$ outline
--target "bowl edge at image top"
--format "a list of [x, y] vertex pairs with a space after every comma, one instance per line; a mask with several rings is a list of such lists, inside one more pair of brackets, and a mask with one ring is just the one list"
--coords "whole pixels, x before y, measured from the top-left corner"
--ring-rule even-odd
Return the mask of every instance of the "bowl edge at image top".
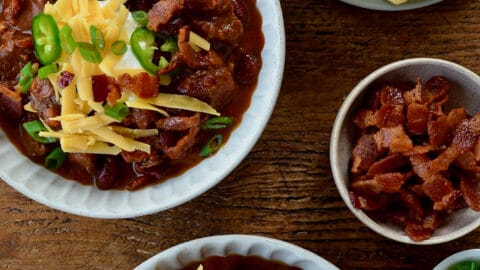
[[386, 0], [339, 0], [345, 3], [358, 7], [368, 9], [382, 11], [390, 11], [388, 12], [397, 11], [403, 11], [421, 8], [426, 7], [440, 2], [443, 0], [411, 0], [408, 2], [403, 4], [395, 5], [391, 3]]
[[190, 263], [203, 260], [210, 256], [225, 256], [233, 254], [247, 256], [259, 256], [269, 260], [280, 261], [289, 265], [299, 267], [305, 270], [339, 270], [338, 268], [323, 258], [305, 249], [290, 243], [284, 241], [262, 236], [239, 234], [228, 234], [226, 235], [218, 235], [201, 238], [185, 242], [169, 248], [153, 256], [136, 267], [135, 270], [151, 270], [155, 269], [170, 270], [174, 270], [184, 267]]
[[[345, 99], [339, 110], [335, 119], [330, 140], [330, 163], [334, 180], [340, 195], [351, 212], [365, 225], [377, 233], [395, 241], [409, 244], [426, 245], [443, 243], [460, 237], [480, 226], [480, 213], [467, 209], [460, 210], [453, 214], [445, 224], [436, 230], [430, 239], [422, 241], [412, 241], [401, 228], [384, 224], [377, 223], [363, 211], [354, 207], [350, 201], [348, 185], [349, 179], [348, 173], [349, 169], [349, 163], [353, 146], [351, 130], [354, 126], [346, 121], [359, 105], [367, 88], [375, 82], [387, 80], [398, 80], [403, 81], [407, 79], [411, 81], [415, 80], [415, 72], [423, 73], [420, 77], [424, 76], [423, 81], [437, 75], [446, 76], [448, 80], [457, 76], [464, 79], [460, 81], [451, 79], [455, 87], [461, 84], [475, 86], [479, 90], [480, 79], [478, 75], [464, 67], [449, 61], [432, 58], [413, 58], [394, 62], [379, 68], [371, 73], [359, 82]], [[472, 103], [466, 108], [480, 113], [479, 106]], [[459, 93], [453, 93], [452, 96], [459, 95]], [[477, 95], [480, 100], [480, 90]]]
[[282, 11], [278, 0], [257, 0], [257, 7], [262, 17], [262, 29], [265, 39], [265, 43], [262, 53], [262, 67], [259, 74], [258, 83], [252, 97], [250, 105], [243, 115], [241, 123], [233, 131], [225, 145], [214, 155], [204, 160], [181, 175], [136, 191], [123, 191], [113, 190], [103, 191], [91, 186], [84, 186], [75, 181], [68, 180], [34, 163], [20, 153], [5, 136], [4, 132], [0, 130], [0, 177], [9, 185], [24, 195], [44, 205], [67, 213], [96, 218], [129, 218], [151, 214], [172, 208], [188, 201], [200, 195], [217, 184], [239, 165], [259, 139], [273, 111], [281, 86], [285, 57], [285, 32]]

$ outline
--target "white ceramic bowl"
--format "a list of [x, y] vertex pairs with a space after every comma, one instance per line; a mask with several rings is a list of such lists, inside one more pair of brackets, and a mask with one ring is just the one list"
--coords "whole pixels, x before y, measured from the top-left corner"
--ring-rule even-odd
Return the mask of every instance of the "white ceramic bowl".
[[184, 267], [190, 263], [203, 260], [211, 256], [226, 256], [231, 254], [235, 254], [247, 256], [259, 256], [269, 260], [280, 261], [292, 266], [296, 266], [306, 270], [339, 270], [334, 265], [317, 255], [309, 251], [295, 245], [282, 241], [259, 236], [247, 235], [221, 235], [202, 238], [183, 243], [163, 251], [136, 267], [135, 270], [151, 270], [155, 269], [170, 270], [174, 270]]
[[65, 179], [35, 164], [18, 152], [16, 148], [9, 142], [4, 133], [0, 131], [0, 177], [11, 186], [26, 196], [55, 209], [79, 215], [100, 218], [125, 218], [150, 214], [171, 208], [190, 200], [206, 191], [218, 183], [232, 171], [246, 156], [259, 138], [271, 115], [280, 89], [283, 72], [285, 53], [285, 39], [283, 19], [279, 0], [257, 0], [257, 6], [263, 18], [262, 30], [265, 38], [265, 44], [262, 54], [263, 65], [259, 75], [258, 84], [252, 98], [251, 104], [243, 116], [242, 122], [232, 133], [225, 145], [213, 156], [204, 160], [198, 165], [179, 176], [159, 184], [148, 187], [134, 192], [124, 191], [102, 191], [90, 186], [84, 186], [76, 182]]
[[454, 254], [446, 258], [442, 261], [436, 266], [435, 266], [433, 270], [447, 270], [449, 267], [458, 262], [466, 260], [474, 260], [480, 262], [480, 249], [468, 249], [470, 250], [465, 250]]
[[373, 10], [392, 11], [398, 11], [415, 9], [431, 5], [443, 1], [441, 0], [411, 0], [406, 3], [398, 5], [394, 5], [386, 0], [341, 0], [341, 1], [355, 6]]
[[359, 108], [365, 91], [369, 86], [378, 81], [400, 82], [405, 81], [414, 81], [419, 76], [423, 82], [434, 76], [443, 76], [451, 82], [450, 98], [446, 108], [465, 107], [467, 113], [472, 115], [480, 111], [480, 77], [471, 71], [457, 64], [443, 60], [426, 58], [417, 58], [398, 61], [378, 69], [359, 82], [347, 97], [339, 110], [333, 126], [330, 142], [330, 159], [333, 176], [340, 195], [354, 215], [367, 226], [374, 231], [388, 238], [404, 243], [424, 245], [443, 243], [460, 237], [472, 231], [480, 225], [480, 212], [476, 212], [469, 209], [464, 209], [457, 211], [448, 218], [446, 224], [436, 230], [430, 239], [418, 242], [412, 241], [404, 232], [402, 228], [387, 224], [377, 223], [362, 211], [353, 206], [349, 197], [348, 182], [349, 163], [353, 147], [354, 128], [349, 116]]

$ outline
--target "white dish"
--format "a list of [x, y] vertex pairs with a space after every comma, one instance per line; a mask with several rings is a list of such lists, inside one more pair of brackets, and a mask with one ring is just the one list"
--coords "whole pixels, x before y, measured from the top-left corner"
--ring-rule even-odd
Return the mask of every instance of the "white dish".
[[221, 236], [214, 236], [198, 239], [183, 243], [163, 251], [144, 262], [135, 268], [135, 270], [150, 270], [154, 269], [173, 270], [184, 267], [190, 263], [203, 260], [211, 256], [225, 256], [231, 254], [259, 256], [269, 260], [280, 261], [292, 266], [296, 266], [306, 270], [339, 270], [334, 265], [317, 255], [307, 250], [286, 242], [265, 237], [249, 235], [225, 235]]
[[459, 210], [450, 215], [445, 224], [436, 230], [431, 238], [418, 242], [411, 240], [402, 228], [390, 224], [377, 222], [371, 218], [363, 211], [354, 207], [350, 199], [348, 186], [349, 180], [349, 162], [352, 154], [354, 133], [354, 129], [350, 116], [360, 107], [364, 94], [371, 85], [377, 82], [397, 82], [414, 81], [418, 76], [424, 82], [434, 76], [444, 76], [451, 84], [449, 95], [448, 108], [464, 107], [468, 114], [473, 115], [480, 111], [480, 77], [471, 71], [457, 64], [443, 60], [427, 58], [415, 58], [400, 61], [389, 64], [376, 70], [357, 84], [344, 101], [335, 119], [330, 142], [330, 162], [335, 183], [342, 198], [348, 207], [356, 217], [368, 227], [379, 234], [396, 241], [411, 244], [424, 245], [437, 244], [450, 241], [468, 233], [480, 226], [480, 213], [467, 208]]
[[480, 249], [468, 249], [470, 250], [465, 250], [454, 254], [446, 258], [433, 268], [433, 270], [446, 270], [455, 263], [466, 260], [474, 260], [480, 262]]
[[398, 5], [394, 5], [386, 0], [341, 0], [341, 1], [355, 6], [373, 10], [394, 11], [398, 11], [415, 9], [428, 6], [443, 1], [441, 0], [411, 0], [406, 3]]
[[285, 53], [285, 37], [283, 19], [279, 0], [257, 0], [257, 6], [263, 18], [262, 30], [265, 38], [265, 44], [262, 54], [263, 67], [260, 72], [257, 87], [252, 98], [251, 104], [243, 116], [242, 122], [232, 133], [225, 145], [213, 156], [204, 160], [198, 165], [179, 176], [166, 181], [134, 192], [124, 191], [102, 191], [90, 186], [84, 186], [74, 181], [67, 180], [37, 165], [18, 152], [16, 148], [9, 142], [4, 133], [0, 130], [0, 177], [8, 184], [26, 196], [50, 207], [66, 212], [78, 215], [99, 218], [125, 218], [150, 214], [174, 207], [200, 195], [218, 183], [232, 171], [244, 158], [249, 152], [260, 136], [269, 119], [275, 105], [282, 81]]

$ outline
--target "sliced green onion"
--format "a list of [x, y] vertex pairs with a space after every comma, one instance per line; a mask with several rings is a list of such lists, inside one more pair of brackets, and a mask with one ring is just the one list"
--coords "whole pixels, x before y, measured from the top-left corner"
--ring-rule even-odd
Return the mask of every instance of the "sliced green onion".
[[215, 118], [211, 118], [204, 122], [203, 126], [202, 124], [202, 129], [207, 130], [222, 129], [231, 126], [233, 123], [233, 118], [231, 117], [213, 117]]
[[129, 109], [127, 105], [124, 103], [117, 103], [112, 107], [108, 105], [109, 104], [104, 105], [105, 114], [109, 116], [118, 121], [122, 121], [129, 113]]
[[64, 162], [66, 158], [66, 153], [60, 148], [62, 147], [57, 147], [48, 154], [45, 159], [45, 167], [52, 170], [58, 169]]
[[85, 60], [92, 63], [98, 64], [102, 62], [102, 57], [100, 53], [94, 45], [90, 43], [82, 42], [78, 42], [77, 45], [80, 53]]
[[169, 61], [163, 56], [161, 56], [159, 62], [159, 67], [160, 69], [164, 69], [164, 68], [168, 67], [169, 63]]
[[52, 137], [43, 137], [39, 136], [39, 132], [44, 131], [48, 131], [41, 121], [37, 120], [32, 121], [23, 123], [23, 127], [26, 131], [34, 140], [44, 144], [52, 143], [56, 141], [56, 139]]
[[173, 53], [178, 52], [179, 48], [178, 50], [177, 40], [174, 37], [170, 36], [162, 35], [161, 38], [164, 39], [164, 43], [161, 45], [160, 49], [162, 52], [166, 52]]
[[223, 141], [223, 136], [224, 135], [218, 134], [214, 136], [201, 148], [200, 152], [200, 156], [203, 157], [207, 157], [214, 153], [215, 152], [220, 148]]
[[449, 267], [448, 270], [479, 270], [480, 267], [479, 262], [471, 260], [464, 260], [466, 261], [461, 261], [454, 264]]
[[147, 12], [143, 11], [135, 11], [133, 12], [132, 13], [132, 18], [142, 27], [146, 27], [148, 22], [148, 16]]
[[33, 81], [34, 75], [34, 71], [32, 67], [32, 63], [30, 62], [28, 62], [21, 70], [19, 74], [19, 85], [23, 93], [27, 92], [30, 88], [31, 85]]
[[63, 52], [64, 51], [69, 54], [73, 53], [77, 45], [72, 35], [72, 28], [67, 24], [65, 25], [64, 25], [60, 31], [60, 41]]
[[38, 70], [38, 77], [41, 79], [47, 79], [49, 74], [52, 74], [58, 72], [58, 68], [57, 64], [54, 63], [43, 67]]
[[110, 50], [111, 50], [113, 54], [118, 55], [122, 55], [127, 51], [127, 47], [126, 42], [122, 40], [118, 40], [113, 43]]
[[96, 47], [102, 50], [105, 48], [105, 43], [104, 36], [100, 29], [92, 25], [93, 26], [90, 26], [89, 30], [92, 42]]

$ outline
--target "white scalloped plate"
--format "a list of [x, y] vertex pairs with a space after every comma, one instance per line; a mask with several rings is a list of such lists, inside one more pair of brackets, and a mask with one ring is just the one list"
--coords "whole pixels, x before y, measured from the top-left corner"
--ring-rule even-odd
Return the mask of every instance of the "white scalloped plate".
[[391, 3], [386, 0], [341, 0], [341, 1], [355, 6], [373, 10], [394, 11], [398, 11], [415, 9], [428, 6], [437, 3], [441, 2], [443, 0], [411, 0], [404, 4], [396, 5]]
[[125, 218], [151, 214], [171, 208], [186, 202], [210, 189], [224, 178], [245, 158], [260, 136], [270, 117], [276, 102], [282, 81], [285, 55], [285, 37], [283, 19], [279, 0], [257, 0], [257, 6], [263, 18], [262, 30], [265, 38], [265, 46], [262, 52], [263, 67], [260, 72], [258, 84], [252, 98], [251, 104], [243, 116], [242, 122], [232, 133], [229, 139], [217, 154], [203, 161], [198, 165], [179, 176], [170, 179], [162, 183], [133, 192], [125, 191], [102, 191], [90, 186], [84, 186], [74, 181], [67, 180], [37, 165], [21, 154], [17, 150], [8, 140], [4, 133], [0, 130], [0, 177], [11, 186], [28, 197], [50, 207], [66, 212], [84, 216], [99, 218]]
[[170, 270], [180, 269], [190, 263], [203, 260], [211, 256], [226, 256], [231, 254], [235, 254], [247, 256], [259, 256], [269, 260], [281, 261], [289, 265], [299, 267], [305, 270], [339, 270], [335, 266], [321, 257], [309, 251], [297, 246], [283, 241], [259, 236], [249, 235], [221, 235], [202, 238], [180, 244], [159, 253], [136, 267], [135, 270], [151, 270], [155, 269]]

